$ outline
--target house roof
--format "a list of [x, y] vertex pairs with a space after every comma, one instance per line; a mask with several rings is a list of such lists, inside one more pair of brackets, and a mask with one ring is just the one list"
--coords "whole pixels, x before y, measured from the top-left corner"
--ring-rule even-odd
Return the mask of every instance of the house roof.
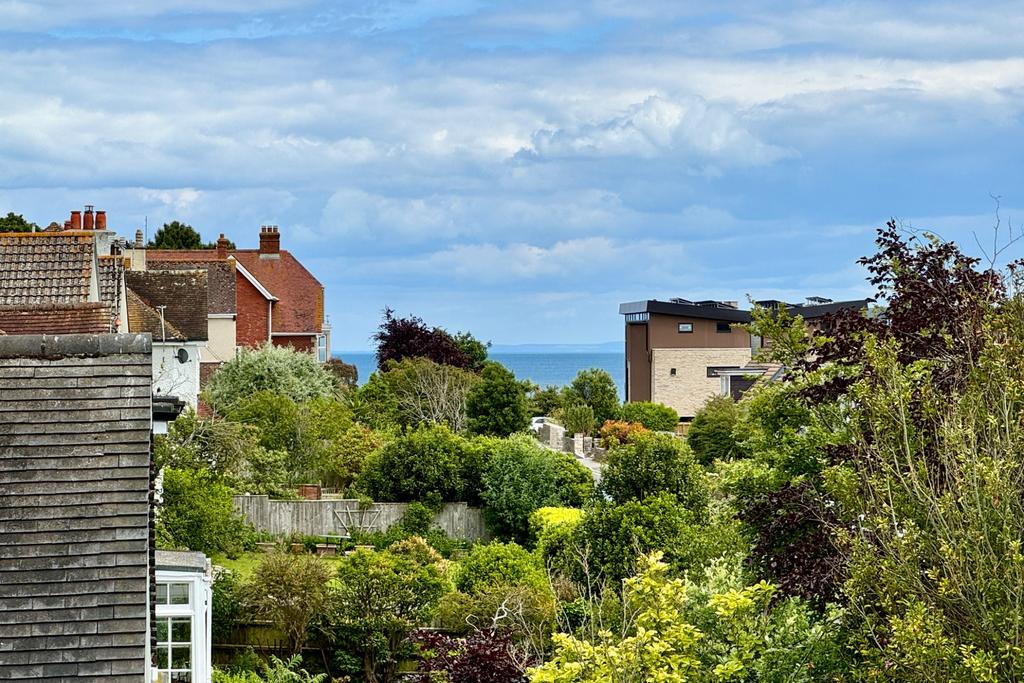
[[[125, 276], [128, 293], [128, 318], [129, 330], [133, 332], [150, 332], [155, 340], [162, 340], [162, 335], [179, 340], [208, 340], [208, 278], [206, 270], [177, 270], [173, 271], [128, 271]], [[163, 329], [161, 329], [159, 307], [163, 306]]]
[[[625, 315], [640, 313], [658, 314], [733, 322], [751, 322], [751, 311], [725, 306], [716, 302], [696, 302], [647, 300], [620, 304], [619, 313]], [[802, 316], [805, 320], [817, 318], [846, 309], [865, 309], [873, 299], [860, 299], [819, 304], [783, 304], [789, 313]]]
[[13, 305], [59, 303], [77, 303], [89, 300], [93, 273], [94, 238], [92, 232], [76, 231], [59, 232], [0, 233], [0, 305]]
[[99, 299], [113, 310], [117, 310], [119, 306], [121, 281], [121, 275], [127, 270], [125, 260], [122, 256], [105, 255], [97, 259], [98, 267], [97, 271], [98, 279]]
[[61, 335], [72, 334], [105, 334], [111, 332], [111, 318], [109, 306], [101, 302], [84, 302], [71, 304], [44, 304], [9, 306], [0, 306], [0, 334], [16, 335], [39, 334]]
[[[233, 314], [237, 313], [236, 298], [236, 284], [234, 262], [215, 259], [211, 261], [199, 260], [186, 261], [173, 259], [162, 260], [150, 255], [154, 250], [147, 254], [147, 269], [152, 271], [169, 270], [205, 270], [208, 275], [208, 314], [213, 315]], [[175, 253], [161, 250], [161, 253]], [[195, 250], [187, 253], [196, 254]]]
[[304, 334], [320, 332], [323, 326], [323, 286], [289, 251], [281, 250], [278, 258], [262, 258], [258, 249], [245, 250], [235, 250], [228, 252], [277, 299], [273, 308], [272, 333], [283, 333]]

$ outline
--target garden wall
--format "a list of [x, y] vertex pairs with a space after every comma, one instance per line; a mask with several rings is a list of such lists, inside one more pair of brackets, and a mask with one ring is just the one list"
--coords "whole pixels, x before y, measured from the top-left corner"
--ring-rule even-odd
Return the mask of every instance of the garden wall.
[[[407, 507], [405, 503], [375, 503], [365, 509], [361, 509], [359, 500], [270, 500], [266, 495], [239, 495], [233, 497], [234, 508], [259, 530], [278, 535], [297, 533], [307, 535], [330, 535], [349, 536], [351, 530], [370, 532], [384, 531], [401, 520]], [[448, 503], [434, 516], [433, 523], [452, 538], [471, 541], [490, 539], [480, 508], [470, 508], [466, 503]]]

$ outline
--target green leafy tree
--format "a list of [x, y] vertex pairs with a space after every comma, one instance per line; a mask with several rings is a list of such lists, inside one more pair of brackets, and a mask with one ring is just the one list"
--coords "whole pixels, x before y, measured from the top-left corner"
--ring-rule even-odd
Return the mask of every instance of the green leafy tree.
[[479, 500], [479, 489], [473, 490], [473, 482], [479, 482], [480, 473], [472, 471], [479, 467], [478, 456], [467, 440], [454, 433], [444, 425], [425, 425], [408, 432], [388, 443], [367, 458], [358, 481], [358, 486], [375, 500], [394, 502], [412, 502], [434, 500], [450, 502]]
[[618, 418], [620, 409], [618, 391], [613, 379], [607, 371], [596, 368], [580, 371], [570, 385], [564, 389], [563, 405], [570, 405], [580, 403], [590, 406], [593, 410], [596, 424], [600, 425], [606, 421]]
[[687, 442], [700, 463], [707, 465], [717, 460], [730, 460], [742, 455], [742, 449], [734, 433], [740, 418], [740, 412], [736, 404], [730, 397], [717, 396], [708, 400], [693, 418], [687, 433]]
[[454, 580], [457, 590], [470, 595], [479, 594], [496, 587], [525, 585], [546, 586], [547, 578], [537, 556], [514, 542], [504, 543], [493, 542], [474, 546], [468, 554], [459, 563]]
[[0, 216], [0, 233], [7, 232], [30, 232], [34, 230], [38, 230], [39, 226], [26, 220], [22, 215], [10, 212], [5, 216]]
[[439, 601], [451, 588], [440, 567], [429, 555], [421, 552], [404, 552], [400, 550], [375, 552], [360, 550], [344, 559], [339, 565], [337, 577], [338, 586], [331, 612], [331, 630], [344, 651], [354, 654], [354, 660], [343, 661], [353, 673], [359, 673], [367, 683], [390, 683], [397, 678], [399, 661], [413, 655], [415, 649], [408, 639], [414, 629], [427, 622], [436, 610]]
[[201, 249], [206, 248], [199, 233], [192, 226], [176, 221], [164, 224], [147, 244], [147, 248], [160, 249]]
[[532, 383], [526, 382], [526, 388], [528, 399], [529, 411], [532, 416], [551, 416], [562, 407], [562, 389], [554, 385], [549, 385], [542, 388]]
[[299, 407], [294, 400], [268, 390], [261, 390], [238, 399], [227, 413], [227, 417], [232, 421], [253, 426], [259, 435], [260, 445], [267, 449], [294, 452], [298, 447], [300, 412]]
[[331, 594], [330, 583], [333, 572], [327, 564], [315, 555], [275, 552], [264, 556], [255, 569], [248, 583], [242, 589], [243, 601], [249, 614], [256, 618], [269, 620], [287, 636], [290, 654], [298, 654], [305, 643], [310, 627], [325, 619], [327, 606]]
[[683, 440], [664, 434], [640, 433], [632, 436], [628, 442], [611, 448], [602, 472], [601, 489], [613, 500], [620, 503], [632, 500], [640, 500], [663, 493], [671, 493], [687, 508], [696, 510], [705, 507], [708, 501], [708, 489], [705, 472], [695, 461], [691, 452]]
[[529, 425], [530, 418], [524, 389], [522, 385], [508, 369], [498, 363], [488, 362], [481, 372], [481, 380], [468, 393], [466, 406], [469, 431], [478, 434], [492, 436], [505, 436], [525, 430]]
[[487, 361], [488, 355], [488, 351], [491, 346], [491, 341], [483, 342], [474, 337], [470, 332], [459, 332], [452, 336], [455, 343], [469, 361], [467, 367], [475, 371], [480, 371], [484, 366]]
[[584, 403], [574, 403], [566, 406], [562, 411], [561, 420], [568, 434], [581, 434], [588, 435], [594, 432], [597, 425], [595, 414], [592, 407]]
[[338, 386], [334, 376], [311, 354], [286, 347], [275, 346], [268, 343], [256, 350], [243, 349], [237, 357], [224, 364], [210, 380], [203, 396], [216, 411], [224, 413], [229, 412], [245, 399], [260, 391], [268, 391], [299, 403], [315, 398], [336, 396]]
[[157, 538], [161, 546], [172, 549], [188, 549], [202, 552], [209, 555], [218, 552], [237, 553], [251, 532], [244, 520], [234, 512], [230, 487], [217, 477], [206, 470], [181, 470], [173, 468], [164, 468], [162, 472], [162, 502], [157, 513]]
[[556, 487], [561, 505], [573, 507], [582, 507], [593, 498], [595, 489], [594, 476], [590, 469], [583, 465], [573, 455], [564, 452], [548, 451], [553, 461], [556, 474]]
[[623, 405], [621, 411], [621, 419], [627, 422], [642, 424], [646, 428], [653, 431], [674, 431], [679, 423], [678, 413], [670, 407], [660, 403], [644, 402], [631, 402]]
[[374, 371], [370, 376], [366, 383], [359, 388], [352, 399], [352, 408], [357, 420], [363, 424], [375, 430], [391, 430], [397, 428], [401, 422], [397, 399], [383, 373]]
[[559, 481], [559, 468], [551, 452], [531, 437], [519, 434], [502, 440], [492, 439], [493, 449], [484, 473], [482, 498], [485, 504], [484, 513], [489, 526], [500, 536], [524, 542], [528, 537], [528, 521], [531, 513], [541, 507], [561, 504], [558, 487]]

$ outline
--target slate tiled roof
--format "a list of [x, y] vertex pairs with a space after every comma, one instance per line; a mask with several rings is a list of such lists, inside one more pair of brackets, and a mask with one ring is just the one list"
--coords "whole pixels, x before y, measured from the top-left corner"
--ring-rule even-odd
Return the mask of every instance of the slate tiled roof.
[[278, 298], [273, 307], [272, 332], [276, 334], [291, 333], [301, 334], [319, 333], [323, 327], [324, 309], [322, 285], [289, 251], [281, 250], [277, 259], [260, 258], [259, 250], [234, 250], [229, 253], [273, 295]]
[[138, 683], [147, 674], [146, 645], [149, 638], [147, 596], [151, 590], [150, 494], [151, 346], [149, 338], [141, 335], [0, 336], [0, 680], [27, 680]]
[[89, 300], [93, 265], [93, 234], [84, 232], [37, 233], [0, 233], [0, 305], [12, 305], [50, 303], [76, 303]]
[[85, 302], [74, 304], [46, 304], [11, 306], [0, 306], [0, 329], [11, 335], [40, 334], [103, 334], [112, 332], [110, 309], [106, 304], [98, 302]]
[[[168, 324], [186, 340], [208, 340], [207, 312], [208, 308], [208, 278], [206, 270], [179, 270], [175, 271], [130, 271], [125, 274], [126, 284], [135, 302], [129, 301], [129, 330], [135, 332], [147, 331], [154, 335], [154, 339], [160, 339], [159, 306], [164, 306], [165, 329]], [[145, 313], [138, 303], [157, 311], [155, 328], [152, 316]], [[171, 338], [170, 328], [167, 328], [167, 339]], [[133, 321], [133, 308], [136, 316]]]
[[[186, 261], [171, 259], [162, 260], [153, 254], [157, 250], [150, 250], [146, 257], [147, 269], [151, 271], [162, 270], [205, 270], [208, 274], [208, 313], [212, 315], [217, 314], [233, 314], [237, 313], [236, 300], [236, 280], [234, 263], [220, 260], [206, 261], [200, 260]], [[158, 253], [175, 253], [162, 250]], [[195, 250], [184, 253], [195, 254]]]

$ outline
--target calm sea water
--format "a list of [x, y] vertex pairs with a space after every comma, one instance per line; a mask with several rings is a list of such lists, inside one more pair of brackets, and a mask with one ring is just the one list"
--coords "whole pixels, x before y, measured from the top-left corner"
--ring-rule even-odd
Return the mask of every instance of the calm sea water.
[[[553, 385], [562, 386], [571, 382], [579, 371], [592, 368], [605, 369], [614, 379], [619, 390], [620, 400], [624, 395], [624, 356], [620, 353], [491, 353], [489, 358], [503, 364], [520, 379], [528, 379], [541, 386]], [[357, 365], [360, 385], [364, 383], [376, 368], [376, 361], [373, 353], [344, 353], [335, 355], [348, 363]]]

